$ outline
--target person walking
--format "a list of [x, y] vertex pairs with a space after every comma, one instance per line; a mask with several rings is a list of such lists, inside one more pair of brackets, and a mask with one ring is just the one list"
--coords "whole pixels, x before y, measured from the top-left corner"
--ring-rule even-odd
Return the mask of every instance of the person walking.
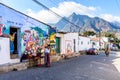
[[108, 57], [110, 53], [110, 44], [108, 43], [106, 47], [105, 52], [106, 56]]
[[45, 56], [44, 60], [45, 64], [46, 67], [50, 67], [50, 45], [47, 45], [45, 48]]

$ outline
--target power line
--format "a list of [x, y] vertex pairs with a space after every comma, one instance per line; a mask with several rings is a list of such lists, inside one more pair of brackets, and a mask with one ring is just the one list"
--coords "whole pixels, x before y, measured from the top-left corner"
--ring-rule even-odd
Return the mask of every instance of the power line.
[[[61, 2], [63, 1], [66, 2], [68, 0], [59, 0], [55, 1], [57, 0], [52, 1], [54, 0], [50, 0], [48, 1], [56, 6], [57, 6], [59, 5], [56, 3]], [[76, 30], [72, 30], [75, 28], [72, 28], [72, 25], [69, 25], [69, 30], [67, 31], [71, 32], [75, 32]], [[78, 30], [77, 31], [80, 32], [80, 29], [84, 28], [82, 27], [83, 28], [79, 27], [80, 28], [77, 27]], [[65, 30], [66, 31], [65, 27], [63, 27], [63, 32]], [[59, 24], [59, 26], [64, 26], [61, 24]], [[64, 4], [63, 5], [66, 9], [66, 6]], [[65, 20], [64, 17], [63, 19]], [[68, 8], [69, 7], [67, 7], [67, 8]], [[63, 22], [64, 22], [64, 21], [63, 20]], [[67, 20], [67, 22], [68, 22], [68, 21]]]
[[80, 28], [81, 29], [78, 25], [76, 25], [68, 20], [64, 18], [55, 12], [49, 9], [48, 7], [36, 0], [32, 0], [39, 5], [40, 5], [46, 9], [53, 13], [59, 17], [63, 18], [64, 20], [75, 26]]
[[[60, 0], [55, 1], [57, 0], [52, 1], [54, 0], [49, 0], [51, 3], [57, 6], [58, 6], [58, 3], [62, 1]], [[67, 6], [62, 5], [65, 7]], [[65, 0], [63, 0], [63, 1], [64, 1]], [[57, 3], [57, 1], [58, 1], [58, 2]]]
[[115, 0], [119, 10], [120, 10], [120, 6], [118, 0]]
[[56, 5], [55, 1], [50, 0], [50, 2], [56, 6]]
[[[26, 20], [29, 18], [30, 18], [45, 25], [51, 27], [49, 28], [53, 27], [49, 25], [48, 24], [34, 18], [23, 13], [17, 10], [6, 5], [2, 3], [0, 3], [2, 5], [14, 11], [12, 11], [12, 12], [23, 19], [29, 23], [31, 23], [33, 25], [38, 26], [32, 22]], [[22, 15], [23, 15], [27, 17], [20, 16]], [[16, 14], [17, 11], [18, 14]], [[21, 14], [21, 15], [20, 15], [20, 14]]]

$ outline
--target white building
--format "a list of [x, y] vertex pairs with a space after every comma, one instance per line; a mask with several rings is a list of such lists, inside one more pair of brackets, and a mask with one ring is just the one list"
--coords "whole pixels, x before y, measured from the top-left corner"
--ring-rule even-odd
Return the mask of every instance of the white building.
[[61, 55], [62, 54], [67, 54], [76, 52], [80, 51], [78, 49], [78, 33], [68, 33], [60, 32], [56, 34], [56, 37], [59, 38], [60, 41], [58, 46], [56, 46], [56, 48], [59, 47]]
[[1, 53], [0, 60], [1, 58], [0, 62], [0, 66], [2, 64], [9, 63], [10, 61], [10, 53], [9, 55], [10, 51], [9, 47], [8, 47], [10, 43], [9, 42], [9, 38], [6, 38], [0, 37], [0, 55]]
[[106, 45], [107, 41], [108, 43], [108, 38], [106, 37], [93, 37], [95, 38], [91, 38], [91, 43], [92, 47], [94, 47], [98, 49], [104, 49]]
[[[1, 56], [0, 57], [0, 65], [10, 63], [19, 63], [20, 61], [21, 56], [26, 52], [30, 51], [34, 49], [34, 53], [38, 51], [35, 49], [35, 47], [36, 49], [39, 44], [41, 46], [46, 44], [46, 42], [42, 42], [47, 38], [47, 35], [50, 35], [51, 38], [53, 31], [51, 27], [44, 23], [37, 20], [22, 13], [5, 5], [1, 3], [0, 4], [0, 11], [3, 11], [0, 14], [0, 52]], [[9, 36], [13, 34], [11, 33], [17, 33], [15, 34], [14, 43], [14, 51], [10, 53], [11, 48], [10, 45], [10, 40]], [[48, 33], [49, 32], [51, 33]]]
[[62, 54], [77, 53], [80, 51], [86, 50], [90, 48], [91, 46], [90, 38], [77, 35], [79, 34], [77, 33], [70, 33], [60, 32], [56, 34], [56, 39], [59, 39], [59, 42], [56, 43], [57, 47], [56, 45], [56, 49], [59, 49], [59, 53]]
[[87, 50], [92, 47], [91, 43], [91, 39], [88, 37], [79, 36], [79, 51], [86, 50]]

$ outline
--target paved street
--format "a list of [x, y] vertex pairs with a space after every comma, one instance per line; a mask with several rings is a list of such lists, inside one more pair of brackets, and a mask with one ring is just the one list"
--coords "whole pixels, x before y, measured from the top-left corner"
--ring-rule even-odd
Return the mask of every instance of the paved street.
[[58, 62], [52, 63], [52, 66], [50, 68], [40, 67], [41, 68], [36, 67], [21, 71], [15, 71], [2, 74], [0, 74], [0, 80], [120, 80], [120, 77], [119, 68], [118, 68], [120, 64], [118, 61], [120, 61], [120, 57], [119, 54], [120, 52], [111, 52], [110, 56], [108, 57], [104, 56], [106, 55], [102, 53], [99, 55], [85, 55], [69, 59], [60, 61]]

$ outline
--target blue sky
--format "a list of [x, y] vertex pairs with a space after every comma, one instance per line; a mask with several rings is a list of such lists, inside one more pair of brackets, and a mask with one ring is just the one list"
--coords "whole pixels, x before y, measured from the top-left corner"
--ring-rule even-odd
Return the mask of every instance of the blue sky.
[[[78, 14], [85, 15], [87, 15], [91, 17], [96, 17], [96, 16], [104, 19], [111, 22], [116, 21], [120, 22], [120, 0], [37, 0], [46, 6], [53, 11], [62, 16], [68, 17], [69, 16], [74, 12]], [[60, 17], [59, 17], [52, 13], [48, 10], [44, 9], [44, 8], [37, 4], [32, 0], [0, 0], [0, 2], [17, 10], [28, 15], [37, 19], [46, 23], [56, 23], [59, 19], [60, 21]]]

